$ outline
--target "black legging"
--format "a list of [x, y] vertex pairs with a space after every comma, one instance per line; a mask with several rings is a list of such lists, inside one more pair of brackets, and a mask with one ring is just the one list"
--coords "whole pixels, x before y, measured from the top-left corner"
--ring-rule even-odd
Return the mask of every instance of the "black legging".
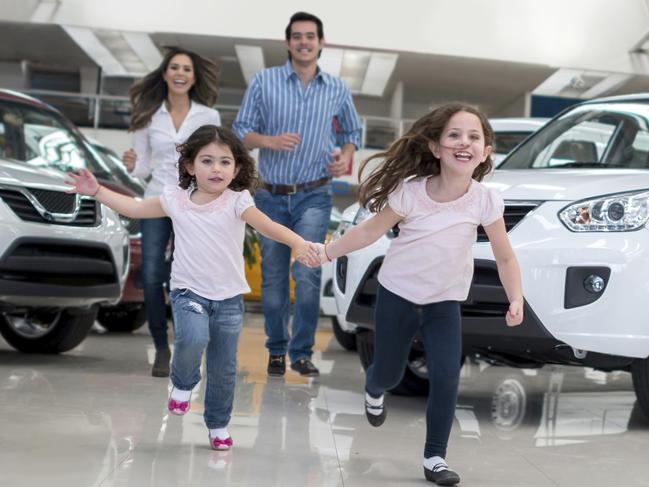
[[427, 407], [427, 430], [424, 457], [438, 456], [445, 458], [447, 445], [454, 416], [461, 364], [461, 320], [460, 307], [458, 301], [445, 301], [422, 305], [415, 304], [379, 286], [375, 312], [374, 362], [367, 370], [366, 389], [372, 396], [377, 396], [397, 385], [402, 380], [413, 338], [419, 328], [424, 342], [429, 384], [429, 391]]

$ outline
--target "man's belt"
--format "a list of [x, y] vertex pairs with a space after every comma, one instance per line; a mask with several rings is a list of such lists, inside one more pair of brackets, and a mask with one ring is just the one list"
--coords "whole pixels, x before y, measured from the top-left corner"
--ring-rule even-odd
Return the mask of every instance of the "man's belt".
[[290, 185], [262, 183], [261, 187], [276, 195], [290, 195], [295, 194], [300, 191], [308, 190], [328, 184], [331, 180], [328, 176], [320, 179], [304, 183]]

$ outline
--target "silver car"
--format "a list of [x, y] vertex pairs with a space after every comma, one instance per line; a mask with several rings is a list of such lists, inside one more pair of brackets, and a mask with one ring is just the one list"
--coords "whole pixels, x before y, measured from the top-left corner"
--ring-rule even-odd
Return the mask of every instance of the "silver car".
[[[82, 167], [86, 153], [82, 141], [62, 122], [50, 119], [45, 124], [38, 110], [30, 110], [23, 99], [14, 105], [5, 99], [0, 112], [0, 332], [9, 344], [20, 351], [36, 353], [58, 353], [72, 349], [85, 338], [96, 317], [98, 303], [118, 302], [127, 275], [129, 259], [129, 237], [117, 214], [99, 204], [92, 198], [66, 193], [68, 186], [64, 184], [64, 171]], [[58, 169], [53, 169], [52, 161], [58, 161]]]

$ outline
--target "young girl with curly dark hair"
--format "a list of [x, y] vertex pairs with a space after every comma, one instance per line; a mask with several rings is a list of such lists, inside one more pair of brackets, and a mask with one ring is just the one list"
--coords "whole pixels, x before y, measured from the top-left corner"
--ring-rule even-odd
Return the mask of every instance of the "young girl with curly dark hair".
[[254, 162], [240, 140], [226, 128], [208, 125], [198, 128], [179, 148], [179, 186], [165, 186], [161, 195], [138, 200], [114, 192], [98, 184], [92, 174], [85, 170], [78, 174], [69, 173], [67, 182], [74, 187], [69, 191], [94, 196], [99, 202], [130, 218], [156, 218], [167, 216], [173, 221], [175, 240], [170, 293], [175, 326], [175, 343], [170, 377], [172, 387], [167, 407], [172, 414], [183, 415], [189, 411], [191, 392], [200, 379], [201, 354], [206, 350], [206, 366], [207, 378], [204, 419], [209, 431], [209, 441], [214, 450], [228, 450], [233, 444], [227, 428], [232, 413], [236, 374], [236, 351], [243, 320], [243, 294], [250, 291], [244, 275], [243, 247], [245, 224], [249, 224], [263, 235], [288, 245], [296, 252], [298, 260], [308, 265], [319, 261], [317, 251], [297, 234], [271, 220], [255, 207], [249, 190], [254, 189], [257, 179]]

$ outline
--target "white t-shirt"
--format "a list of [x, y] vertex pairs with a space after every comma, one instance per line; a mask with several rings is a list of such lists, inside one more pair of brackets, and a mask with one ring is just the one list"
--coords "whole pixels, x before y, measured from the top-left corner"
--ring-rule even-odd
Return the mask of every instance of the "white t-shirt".
[[487, 226], [503, 216], [504, 203], [500, 195], [474, 180], [465, 194], [457, 200], [444, 203], [433, 201], [426, 192], [426, 178], [417, 178], [404, 183], [388, 196], [388, 204], [393, 211], [404, 217], [399, 224], [399, 236], [392, 240], [378, 275], [378, 280], [386, 289], [416, 304], [425, 304], [450, 300], [462, 301], [467, 298], [473, 273], [472, 245], [477, 239], [477, 225]]
[[174, 231], [174, 251], [171, 276], [171, 289], [188, 289], [205, 298], [213, 300], [222, 300], [250, 292], [244, 273], [243, 245], [245, 233], [245, 222], [240, 218], [244, 211], [255, 204], [248, 190], [238, 192], [226, 189], [220, 197], [206, 205], [197, 205], [190, 200], [191, 189], [184, 190], [178, 187], [166, 186], [160, 198], [163, 209], [172, 220]]
[[148, 126], [134, 132], [134, 148], [137, 154], [137, 158], [134, 169], [131, 174], [135, 177], [145, 178], [151, 174], [151, 179], [146, 188], [145, 195], [147, 197], [160, 195], [163, 189], [167, 185], [177, 186], [179, 179], [177, 164], [179, 155], [175, 147], [179, 144], [184, 143], [195, 130], [204, 125], [210, 124], [219, 126], [221, 122], [219, 112], [199, 103], [191, 102], [190, 109], [177, 132], [164, 102], [153, 115]]

